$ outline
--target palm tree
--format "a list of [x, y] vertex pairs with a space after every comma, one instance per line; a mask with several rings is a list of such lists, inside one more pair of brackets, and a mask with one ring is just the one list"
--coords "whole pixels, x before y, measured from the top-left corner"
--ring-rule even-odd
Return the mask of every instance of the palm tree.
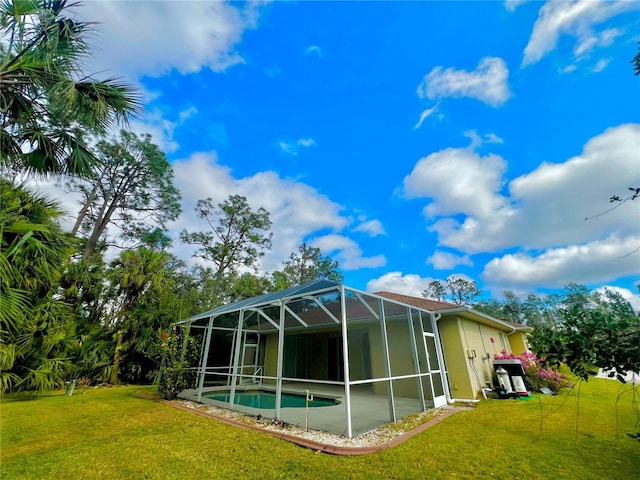
[[82, 132], [103, 133], [118, 122], [125, 121], [140, 110], [139, 97], [132, 87], [114, 78], [99, 81], [83, 74], [81, 65], [90, 52], [85, 38], [92, 25], [67, 16], [68, 8], [78, 5], [64, 0], [8, 0], [0, 4], [0, 163], [16, 170], [44, 173], [67, 173], [82, 175], [89, 174], [93, 157], [82, 138]]
[[62, 231], [55, 220], [60, 214], [55, 204], [7, 181], [0, 178], [0, 393], [7, 390], [29, 390], [39, 392], [60, 386], [72, 365], [67, 355], [74, 337], [74, 325], [71, 308], [55, 294], [63, 265], [67, 262], [73, 250], [71, 237]]
[[115, 342], [109, 382], [116, 384], [121, 374], [121, 365], [130, 356], [151, 358], [154, 349], [157, 329], [163, 326], [158, 323], [157, 310], [151, 306], [173, 289], [173, 281], [170, 277], [168, 268], [173, 257], [167, 252], [155, 251], [144, 246], [132, 250], [125, 250], [111, 264], [111, 269], [108, 275], [110, 286], [109, 297], [112, 301], [112, 314], [105, 322], [113, 328]]

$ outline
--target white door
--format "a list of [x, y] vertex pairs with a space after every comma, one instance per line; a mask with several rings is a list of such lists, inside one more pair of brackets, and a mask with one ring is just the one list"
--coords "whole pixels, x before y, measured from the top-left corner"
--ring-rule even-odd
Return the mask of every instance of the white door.
[[[240, 373], [245, 376], [241, 378], [240, 382], [241, 384], [252, 383], [256, 383], [255, 375], [259, 373], [258, 370], [259, 366], [258, 363], [259, 355], [260, 335], [254, 334], [245, 334], [245, 337], [243, 345], [242, 356], [241, 358]], [[251, 376], [251, 378], [247, 378], [247, 376]]]
[[447, 401], [445, 393], [443, 373], [441, 366], [442, 362], [438, 355], [438, 351], [436, 347], [436, 341], [434, 333], [425, 333], [424, 334], [425, 347], [427, 354], [427, 360], [431, 376], [432, 391], [434, 407], [438, 407], [446, 405]]

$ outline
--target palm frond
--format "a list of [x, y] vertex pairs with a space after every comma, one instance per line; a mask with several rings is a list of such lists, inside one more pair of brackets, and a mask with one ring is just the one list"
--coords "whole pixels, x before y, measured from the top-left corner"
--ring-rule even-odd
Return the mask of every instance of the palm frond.
[[43, 173], [88, 175], [93, 159], [86, 147], [72, 132], [80, 126], [94, 132], [103, 133], [110, 127], [127, 120], [141, 111], [141, 100], [134, 88], [113, 78], [98, 82], [83, 74], [82, 62], [90, 52], [85, 38], [92, 28], [92, 23], [80, 21], [65, 14], [68, 9], [78, 5], [61, 0], [32, 1], [28, 0], [5, 1], [0, 4], [0, 37], [6, 37], [8, 44], [0, 46], [0, 116], [2, 132], [0, 151], [2, 162], [21, 166], [24, 170]]
[[[78, 103], [75, 109], [79, 112], [84, 109], [91, 110], [96, 119], [102, 122], [106, 122], [112, 115], [115, 122], [126, 122], [130, 115], [135, 116], [141, 112], [142, 108], [142, 99], [136, 89], [114, 77], [99, 81], [90, 81], [86, 80], [74, 83], [77, 94]], [[111, 122], [102, 124], [109, 126]]]
[[22, 328], [27, 318], [27, 314], [30, 310], [30, 306], [29, 295], [27, 291], [22, 290], [9, 287], [5, 289], [4, 285], [0, 290], [0, 321], [10, 336], [15, 336]]
[[19, 159], [22, 153], [20, 146], [15, 140], [14, 136], [10, 134], [6, 129], [0, 127], [0, 165], [13, 164], [18, 159]]
[[40, 360], [35, 368], [26, 368], [26, 374], [22, 376], [15, 386], [15, 390], [22, 391], [32, 391], [38, 394], [59, 387], [63, 385], [66, 372], [72, 366], [68, 358], [47, 358]]
[[20, 378], [17, 374], [3, 370], [0, 373], [0, 396], [5, 392], [13, 390], [15, 385], [19, 382]]

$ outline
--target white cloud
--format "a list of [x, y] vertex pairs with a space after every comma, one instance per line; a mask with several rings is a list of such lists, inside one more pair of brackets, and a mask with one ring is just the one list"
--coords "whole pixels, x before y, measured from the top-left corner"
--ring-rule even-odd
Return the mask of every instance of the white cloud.
[[460, 265], [473, 266], [473, 262], [468, 255], [461, 256], [448, 252], [436, 250], [432, 256], [428, 257], [427, 262], [433, 266], [437, 270], [451, 270]]
[[363, 257], [361, 249], [356, 242], [349, 238], [342, 235], [330, 234], [316, 238], [312, 242], [312, 246], [321, 250], [337, 259], [340, 263], [340, 267], [345, 271], [352, 270], [357, 270], [363, 268], [374, 268], [386, 265], [386, 258], [382, 255], [378, 255], [371, 257]]
[[279, 148], [284, 152], [292, 156], [298, 155], [301, 149], [306, 148], [312, 147], [316, 145], [315, 141], [311, 138], [302, 138], [295, 141], [279, 141], [278, 144]]
[[409, 175], [404, 180], [404, 191], [407, 198], [429, 197], [433, 201], [425, 207], [424, 214], [430, 218], [458, 213], [485, 218], [506, 207], [506, 199], [497, 193], [502, 187], [503, 181], [502, 177], [506, 169], [506, 163], [500, 156], [492, 155], [481, 157], [471, 150], [450, 148], [432, 154], [420, 160]]
[[503, 139], [499, 137], [493, 133], [489, 133], [485, 135], [484, 139], [484, 143], [496, 143], [500, 144], [504, 143]]
[[174, 139], [174, 133], [178, 123], [164, 118], [163, 113], [157, 108], [147, 112], [142, 119], [130, 121], [130, 130], [138, 134], [150, 134], [153, 142], [157, 145], [166, 153], [172, 153], [179, 149], [179, 145]]
[[640, 2], [624, 0], [606, 1], [580, 0], [576, 1], [549, 1], [541, 8], [529, 41], [524, 51], [523, 66], [537, 62], [545, 55], [556, 47], [561, 33], [577, 38], [577, 42], [574, 48], [574, 55], [579, 56], [585, 55], [597, 46], [603, 47], [611, 44], [614, 38], [622, 33], [614, 29], [606, 30], [600, 33], [594, 32], [594, 27], [612, 17], [622, 13], [640, 8]]
[[261, 3], [231, 4], [224, 2], [184, 2], [180, 1], [128, 2], [97, 2], [88, 2], [75, 11], [83, 20], [99, 22], [93, 48], [94, 56], [88, 66], [90, 72], [103, 72], [107, 75], [124, 75], [131, 79], [137, 79], [143, 76], [161, 76], [174, 69], [183, 74], [195, 73], [205, 68], [219, 72], [244, 61], [237, 48], [245, 31], [255, 27], [261, 8]]
[[596, 47], [606, 47], [611, 45], [617, 37], [624, 33], [619, 29], [613, 28], [602, 31], [603, 32], [581, 37], [574, 47], [574, 55], [577, 57], [581, 57], [588, 54]]
[[378, 292], [385, 291], [419, 297], [421, 297], [421, 292], [425, 290], [429, 284], [433, 279], [428, 277], [424, 278], [414, 274], [408, 274], [404, 275], [399, 271], [393, 271], [385, 274], [378, 278], [370, 280], [366, 286], [366, 291], [373, 293]]
[[463, 70], [458, 70], [451, 67], [445, 69], [441, 66], [436, 67], [426, 76], [418, 87], [417, 92], [420, 98], [438, 99], [448, 97], [460, 98], [467, 97], [476, 99], [495, 107], [502, 105], [510, 98], [511, 93], [507, 84], [509, 71], [503, 59], [496, 57], [485, 57], [480, 62], [475, 70], [470, 72]]
[[596, 73], [600, 72], [605, 69], [608, 64], [610, 63], [611, 59], [612, 58], [607, 58], [605, 59], [600, 59], [592, 69], [592, 71]]
[[492, 133], [485, 134], [482, 138], [475, 130], [470, 130], [463, 133], [464, 136], [471, 139], [471, 143], [469, 149], [473, 150], [482, 145], [486, 143], [495, 143], [500, 144], [504, 143], [503, 139]]
[[517, 246], [529, 249], [542, 249], [589, 243], [616, 235], [619, 239], [638, 233], [639, 223], [632, 213], [634, 206], [624, 205], [603, 216], [587, 221], [583, 220], [609, 209], [608, 199], [612, 194], [625, 194], [627, 187], [640, 184], [640, 124], [628, 124], [609, 129], [588, 141], [579, 155], [557, 164], [543, 163], [536, 169], [511, 181], [508, 186], [509, 196], [502, 194], [506, 162], [493, 154], [483, 157], [467, 149], [447, 149], [434, 153], [420, 160], [404, 181], [405, 195], [410, 198], [424, 197], [432, 200], [423, 210], [431, 222], [430, 229], [438, 233], [440, 244], [466, 253], [493, 252]]
[[147, 111], [140, 119], [130, 121], [130, 130], [138, 134], [150, 134], [153, 142], [157, 145], [166, 153], [172, 153], [178, 150], [179, 144], [175, 141], [174, 136], [176, 129], [195, 117], [198, 113], [197, 107], [191, 106], [179, 112], [175, 121], [172, 121], [166, 118], [164, 113], [158, 108]]
[[58, 218], [59, 225], [66, 231], [71, 231], [80, 208], [80, 202], [82, 199], [81, 193], [66, 188], [64, 184], [67, 180], [64, 176], [58, 177], [48, 177], [37, 175], [20, 175], [14, 181], [15, 184], [25, 183], [30, 190], [44, 196], [56, 202], [63, 215]]
[[316, 45], [312, 45], [305, 49], [305, 54], [308, 55], [314, 55], [318, 57], [318, 58], [322, 58], [323, 56], [323, 52], [321, 48]]
[[[196, 153], [185, 159], [174, 162], [175, 184], [182, 191], [183, 216], [171, 227], [172, 235], [175, 239], [183, 228], [190, 231], [209, 230], [208, 226], [197, 217], [193, 209], [199, 199], [212, 198], [215, 204], [222, 202], [231, 194], [245, 195], [253, 209], [263, 207], [269, 212], [272, 221], [273, 247], [262, 259], [260, 267], [264, 271], [273, 271], [280, 268], [280, 263], [290, 255], [304, 240], [319, 248], [326, 254], [334, 254], [344, 270], [383, 266], [386, 261], [384, 256], [363, 257], [359, 245], [350, 238], [333, 233], [310, 240], [321, 231], [339, 232], [347, 226], [350, 220], [342, 214], [342, 207], [306, 184], [282, 177], [271, 171], [260, 172], [244, 178], [235, 178], [229, 168], [219, 164], [215, 153]], [[194, 250], [176, 241], [173, 248], [181, 258], [188, 258]]]
[[310, 147], [315, 145], [315, 141], [311, 138], [302, 138], [304, 139], [300, 139], [297, 141], [297, 145], [303, 147]]
[[475, 281], [474, 279], [469, 276], [465, 274], [459, 273], [456, 273], [449, 275], [446, 280], [452, 279], [450, 280], [461, 279], [470, 282]]
[[420, 128], [420, 127], [423, 123], [425, 119], [437, 112], [438, 107], [438, 103], [432, 107], [428, 109], [426, 109], [422, 112], [418, 122], [414, 127], [414, 130]]
[[[259, 267], [262, 272], [271, 272], [282, 267], [281, 263], [305, 241], [319, 248], [326, 254], [333, 254], [345, 271], [384, 266], [387, 262], [383, 255], [364, 257], [358, 243], [348, 237], [334, 233], [317, 237], [318, 232], [339, 232], [345, 229], [352, 220], [343, 214], [343, 207], [308, 185], [288, 178], [283, 178], [273, 171], [263, 171], [247, 177], [235, 178], [230, 168], [219, 163], [215, 152], [201, 152], [173, 162], [174, 174], [174, 185], [181, 191], [183, 212], [179, 219], [168, 226], [170, 236], [174, 239], [173, 250], [178, 257], [189, 260], [196, 248], [179, 242], [179, 233], [185, 229], [191, 231], [207, 231], [211, 228], [195, 214], [194, 208], [198, 200], [212, 198], [214, 204], [219, 204], [234, 194], [244, 195], [254, 210], [262, 207], [269, 211], [272, 222], [273, 246], [260, 261]], [[79, 208], [80, 195], [73, 192], [65, 192], [55, 185], [55, 180], [44, 178], [33, 178], [29, 183], [37, 190], [61, 203], [61, 208], [70, 215], [62, 218], [62, 227], [70, 230]], [[376, 230], [375, 221], [371, 222], [369, 233]]]
[[510, 254], [492, 260], [486, 265], [481, 278], [486, 282], [511, 288], [534, 288], [541, 285], [548, 287], [560, 287], [571, 282], [582, 284], [605, 282], [618, 277], [637, 274], [640, 270], [640, 235], [634, 235], [623, 238], [611, 237], [605, 240], [600, 240], [580, 245], [574, 245], [562, 248], [549, 249], [537, 256], [524, 253]]
[[386, 235], [386, 232], [382, 224], [379, 220], [372, 220], [368, 221], [364, 221], [358, 225], [352, 230], [355, 232], [361, 232], [366, 233], [370, 236], [373, 237], [381, 235]]
[[591, 139], [586, 143], [581, 154], [557, 164], [544, 162], [532, 172], [514, 179], [509, 186], [511, 198], [519, 204], [518, 222], [512, 227], [524, 229], [524, 235], [529, 236], [539, 230], [532, 247], [543, 247], [571, 243], [582, 243], [602, 238], [604, 234], [616, 233], [620, 236], [638, 233], [639, 224], [629, 210], [622, 208], [593, 221], [583, 221], [587, 217], [593, 216], [609, 206], [608, 199], [612, 194], [625, 192], [627, 187], [640, 184], [640, 124], [627, 124], [611, 128]]
[[505, 9], [511, 12], [514, 12], [518, 6], [522, 5], [527, 0], [505, 0], [504, 3]]
[[629, 289], [613, 286], [606, 285], [596, 289], [595, 291], [600, 293], [605, 294], [607, 290], [618, 294], [630, 303], [632, 307], [636, 312], [640, 312], [640, 295], [636, 289], [636, 294]]
[[198, 114], [198, 110], [195, 106], [191, 106], [180, 112], [178, 117], [180, 122], [184, 122], [189, 119], [193, 117]]

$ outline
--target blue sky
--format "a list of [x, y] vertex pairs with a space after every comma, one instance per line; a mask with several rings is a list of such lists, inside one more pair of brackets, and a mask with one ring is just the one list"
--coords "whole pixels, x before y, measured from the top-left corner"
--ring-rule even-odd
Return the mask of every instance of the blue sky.
[[234, 193], [246, 196], [254, 207], [266, 207], [274, 223], [274, 247], [262, 260], [263, 271], [273, 271], [303, 240], [341, 261], [347, 285], [372, 291], [387, 290], [416, 295], [432, 280], [458, 275], [474, 279], [487, 294], [500, 295], [503, 290], [546, 293], [571, 282], [618, 288], [640, 307], [636, 285], [640, 280], [640, 252], [632, 253], [640, 244], [640, 204], [629, 202], [600, 218], [583, 220], [609, 209], [608, 197], [640, 184], [640, 77], [634, 77], [631, 62], [639, 42], [640, 2], [306, 2], [218, 3], [174, 2], [88, 2], [76, 11], [85, 19], [99, 22], [94, 58], [87, 69], [126, 77], [144, 90], [147, 113], [131, 125], [139, 132], [150, 132], [174, 164], [177, 186], [182, 189], [184, 214], [171, 228], [176, 254], [188, 259], [192, 251], [176, 239], [181, 229], [204, 229], [192, 211], [198, 199], [210, 197], [219, 202]]

